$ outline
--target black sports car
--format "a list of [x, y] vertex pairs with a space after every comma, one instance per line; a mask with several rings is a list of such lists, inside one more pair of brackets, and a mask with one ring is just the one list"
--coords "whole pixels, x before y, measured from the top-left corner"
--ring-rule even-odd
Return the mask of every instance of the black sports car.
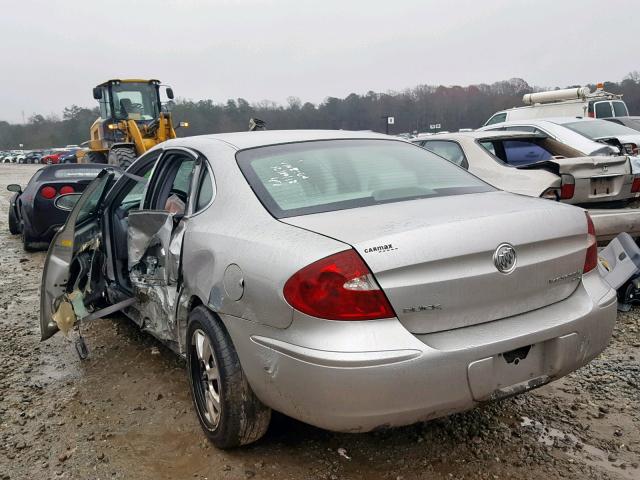
[[34, 174], [24, 189], [15, 183], [7, 186], [9, 191], [15, 192], [10, 201], [9, 216], [9, 229], [12, 234], [21, 234], [24, 248], [28, 251], [46, 249], [54, 234], [66, 221], [72, 202], [65, 202], [63, 198], [71, 194], [82, 192], [104, 167], [103, 165], [83, 164], [62, 164], [46, 166], [40, 169]]

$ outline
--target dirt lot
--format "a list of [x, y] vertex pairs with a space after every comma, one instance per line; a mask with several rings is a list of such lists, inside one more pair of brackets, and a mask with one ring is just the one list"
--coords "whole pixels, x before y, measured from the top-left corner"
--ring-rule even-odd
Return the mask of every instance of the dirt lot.
[[616, 331], [608, 349], [588, 366], [562, 380], [530, 393], [448, 418], [404, 428], [367, 434], [334, 434], [277, 415], [265, 439], [247, 448], [224, 452], [210, 446], [201, 431], [191, 404], [183, 362], [148, 335], [141, 334], [124, 318], [97, 321], [83, 329], [91, 354], [87, 361], [79, 361], [72, 343], [58, 335], [46, 342], [39, 342], [39, 285], [45, 253], [25, 254], [19, 238], [8, 235], [7, 214], [9, 195], [5, 188], [8, 183], [26, 183], [37, 167], [26, 165], [0, 165], [0, 479], [61, 478], [86, 479], [126, 478], [131, 479], [183, 479], [192, 478], [225, 479], [266, 478], [289, 479], [410, 479], [513, 478], [546, 479], [557, 478], [640, 479], [640, 308], [619, 316]]

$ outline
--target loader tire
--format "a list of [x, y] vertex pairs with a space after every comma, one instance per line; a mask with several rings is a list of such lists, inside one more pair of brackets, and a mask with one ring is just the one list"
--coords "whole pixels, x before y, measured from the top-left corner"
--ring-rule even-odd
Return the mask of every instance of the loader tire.
[[131, 148], [124, 148], [115, 148], [110, 150], [108, 156], [108, 164], [118, 166], [125, 170], [136, 160], [136, 156], [135, 151]]
[[83, 161], [83, 163], [88, 163], [105, 164], [106, 162], [106, 157], [103, 152], [99, 152], [90, 151], [85, 155], [86, 161]]

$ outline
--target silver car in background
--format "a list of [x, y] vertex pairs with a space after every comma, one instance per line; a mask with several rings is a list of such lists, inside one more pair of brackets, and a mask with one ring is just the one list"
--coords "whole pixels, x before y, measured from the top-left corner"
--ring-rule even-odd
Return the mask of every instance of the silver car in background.
[[567, 117], [558, 117], [556, 118], [532, 119], [515, 120], [497, 123], [483, 127], [479, 130], [483, 131], [490, 130], [527, 131], [535, 133], [543, 133], [579, 151], [588, 156], [599, 155], [617, 155], [621, 154], [630, 156], [633, 173], [640, 174], [640, 133], [628, 127], [600, 119]]
[[47, 253], [41, 293], [42, 339], [120, 309], [142, 328], [185, 357], [195, 408], [204, 431], [216, 446], [226, 448], [249, 443], [264, 435], [273, 409], [322, 428], [339, 431], [360, 432], [432, 419], [535, 388], [569, 373], [598, 355], [609, 341], [616, 315], [616, 293], [598, 275], [594, 226], [582, 208], [499, 191], [454, 164], [406, 141], [372, 133], [304, 130], [247, 132], [175, 139], [159, 145], [136, 161], [118, 181], [108, 168], [84, 191]]
[[640, 176], [633, 176], [628, 156], [585, 156], [580, 152], [542, 133], [535, 133], [512, 131], [473, 131], [468, 132], [441, 134], [413, 137], [411, 141], [457, 164], [498, 188], [515, 193], [551, 199], [578, 205], [616, 203], [625, 202], [637, 196], [640, 191]]

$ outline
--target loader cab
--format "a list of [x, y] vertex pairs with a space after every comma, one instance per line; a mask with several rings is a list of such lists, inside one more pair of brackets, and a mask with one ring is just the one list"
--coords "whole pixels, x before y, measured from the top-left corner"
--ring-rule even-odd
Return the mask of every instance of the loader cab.
[[[99, 101], [101, 118], [115, 122], [126, 120], [133, 120], [137, 123], [147, 123], [159, 118], [162, 106], [160, 96], [160, 82], [156, 80], [110, 80], [92, 89], [94, 98]], [[167, 87], [167, 94], [169, 98], [173, 97], [173, 91]]]

